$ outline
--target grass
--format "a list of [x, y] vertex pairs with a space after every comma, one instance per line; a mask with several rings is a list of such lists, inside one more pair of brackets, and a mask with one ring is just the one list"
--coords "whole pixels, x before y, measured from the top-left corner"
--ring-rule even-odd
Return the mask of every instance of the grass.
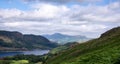
[[0, 60], [0, 64], [29, 64], [29, 61], [27, 60], [16, 60], [18, 61], [14, 60]]
[[80, 44], [68, 50], [67, 50], [64, 52], [59, 53], [56, 57], [55, 55], [52, 59], [47, 60], [46, 64], [114, 64], [119, 61], [120, 55], [120, 28], [118, 29], [113, 29], [103, 34], [101, 38], [96, 39]]

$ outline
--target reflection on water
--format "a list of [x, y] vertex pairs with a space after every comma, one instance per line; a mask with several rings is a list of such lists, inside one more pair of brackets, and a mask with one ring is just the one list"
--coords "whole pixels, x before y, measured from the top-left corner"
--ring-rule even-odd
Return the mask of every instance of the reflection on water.
[[20, 54], [31, 55], [31, 54], [36, 55], [41, 55], [46, 54], [50, 51], [48, 50], [33, 50], [31, 51], [17, 51], [5, 52], [7, 51], [3, 52], [5, 51], [0, 52], [0, 57], [12, 56]]

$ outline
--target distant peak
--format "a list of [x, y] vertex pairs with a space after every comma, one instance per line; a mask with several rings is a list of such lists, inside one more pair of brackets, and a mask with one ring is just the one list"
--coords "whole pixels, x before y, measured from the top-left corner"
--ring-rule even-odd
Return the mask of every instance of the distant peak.
[[54, 35], [63, 35], [60, 33], [53, 33], [55, 34], [51, 34]]

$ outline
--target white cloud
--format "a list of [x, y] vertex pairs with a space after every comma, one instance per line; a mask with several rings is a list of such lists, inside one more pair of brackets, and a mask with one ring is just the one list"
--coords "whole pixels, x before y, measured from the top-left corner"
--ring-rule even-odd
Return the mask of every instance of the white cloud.
[[71, 2], [75, 2], [79, 3], [88, 2], [92, 3], [93, 2], [100, 2], [104, 0], [21, 0], [24, 2], [39, 2], [52, 3], [58, 3], [62, 4]]
[[1, 24], [0, 28], [2, 29], [11, 30], [15, 30], [20, 31], [24, 33], [44, 34], [47, 33], [51, 34], [52, 33], [58, 32], [66, 34], [78, 35], [80, 34], [92, 37], [96, 37], [97, 36], [101, 33], [105, 31], [107, 29], [109, 29], [115, 26], [120, 26], [120, 10], [118, 2], [114, 2], [109, 5], [102, 6], [90, 5], [86, 6], [76, 5], [72, 5], [68, 7], [69, 6], [63, 5], [59, 5], [44, 3], [37, 4], [31, 5], [31, 6], [33, 10], [25, 11], [24, 11], [17, 9], [0, 9], [0, 24]]
[[48, 26], [52, 24], [48, 22], [47, 23], [43, 22], [33, 22], [31, 21], [27, 22], [21, 21], [23, 22], [17, 21], [15, 22], [6, 22], [2, 24], [9, 27], [26, 27], [39, 26]]
[[113, 9], [117, 9], [120, 8], [120, 2], [115, 2], [113, 3], [112, 3], [108, 6]]
[[0, 17], [5, 18], [10, 18], [19, 16], [21, 13], [22, 15], [22, 11], [21, 11], [17, 9], [0, 9]]
[[40, 3], [41, 4], [36, 4], [31, 6], [36, 9], [33, 14], [34, 14], [38, 15], [39, 13], [39, 17], [43, 17], [52, 18], [60, 17], [61, 15], [65, 13], [69, 10], [66, 6], [61, 6], [63, 5], [59, 6], [58, 6], [50, 4]]

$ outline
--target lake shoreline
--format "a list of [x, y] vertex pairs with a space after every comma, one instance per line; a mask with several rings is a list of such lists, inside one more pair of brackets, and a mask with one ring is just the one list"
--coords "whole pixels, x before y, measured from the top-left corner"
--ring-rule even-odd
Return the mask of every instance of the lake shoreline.
[[0, 58], [8, 57], [9, 56], [22, 55], [37, 55], [35, 56], [39, 55], [43, 55], [49, 53], [50, 50], [43, 50], [39, 49], [35, 49], [33, 50], [21, 51], [0, 51]]
[[47, 49], [35, 48], [31, 49], [23, 48], [14, 48], [4, 47], [0, 47], [0, 51], [7, 51], [7, 52], [11, 51], [9, 52], [14, 51], [27, 51], [38, 50], [36, 49], [41, 50], [50, 50], [52, 49]]

